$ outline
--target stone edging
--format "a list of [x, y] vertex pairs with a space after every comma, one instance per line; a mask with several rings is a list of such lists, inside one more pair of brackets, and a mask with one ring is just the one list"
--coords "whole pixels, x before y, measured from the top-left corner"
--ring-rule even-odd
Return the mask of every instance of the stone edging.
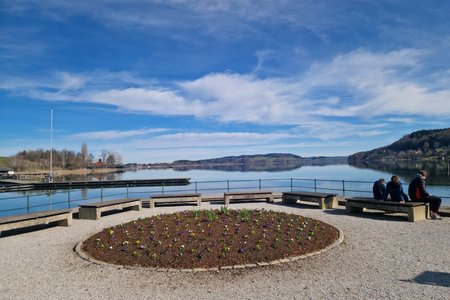
[[83, 241], [79, 242], [75, 247], [74, 250], [81, 258], [86, 260], [92, 263], [105, 266], [115, 266], [130, 269], [139, 268], [153, 271], [162, 272], [194, 272], [213, 271], [224, 270], [239, 269], [252, 268], [261, 266], [278, 265], [278, 264], [290, 262], [320, 254], [333, 248], [342, 243], [344, 239], [344, 235], [343, 231], [339, 228], [332, 226], [339, 230], [339, 238], [335, 242], [328, 246], [320, 250], [313, 252], [297, 256], [275, 260], [270, 262], [258, 262], [254, 264], [249, 264], [226, 266], [211, 268], [178, 269], [168, 268], [142, 267], [138, 266], [120, 265], [112, 264], [97, 260], [91, 257], [82, 250]]

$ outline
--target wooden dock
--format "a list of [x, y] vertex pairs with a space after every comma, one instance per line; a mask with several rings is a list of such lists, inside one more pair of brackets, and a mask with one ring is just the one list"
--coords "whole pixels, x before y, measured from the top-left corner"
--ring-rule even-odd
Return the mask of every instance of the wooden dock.
[[64, 189], [87, 188], [92, 189], [106, 187], [112, 188], [125, 187], [148, 186], [185, 186], [190, 184], [190, 178], [173, 178], [169, 179], [148, 179], [126, 180], [98, 181], [81, 181], [59, 182], [55, 182], [49, 183], [41, 182], [13, 183], [5, 181], [0, 181], [0, 192], [6, 192], [24, 190], [55, 190]]

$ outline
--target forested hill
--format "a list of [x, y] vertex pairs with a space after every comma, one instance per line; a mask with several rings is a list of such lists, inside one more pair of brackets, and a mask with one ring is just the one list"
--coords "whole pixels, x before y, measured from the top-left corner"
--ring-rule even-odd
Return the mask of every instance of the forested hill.
[[315, 164], [320, 165], [334, 163], [343, 163], [346, 161], [346, 157], [302, 157], [294, 154], [273, 153], [269, 154], [247, 155], [235, 156], [231, 156], [219, 158], [199, 160], [194, 161], [188, 160], [177, 160], [172, 163], [172, 167], [175, 169], [222, 169], [227, 170], [227, 166], [234, 170], [239, 166], [243, 171], [254, 170], [265, 170], [294, 169], [304, 165], [310, 165]]
[[372, 150], [363, 152], [359, 152], [349, 156], [348, 161], [350, 163], [355, 163], [363, 161], [378, 161], [392, 159], [421, 160], [441, 160], [444, 158], [447, 162], [450, 158], [450, 128], [445, 129], [427, 130], [420, 130], [404, 136], [400, 139], [390, 145]]

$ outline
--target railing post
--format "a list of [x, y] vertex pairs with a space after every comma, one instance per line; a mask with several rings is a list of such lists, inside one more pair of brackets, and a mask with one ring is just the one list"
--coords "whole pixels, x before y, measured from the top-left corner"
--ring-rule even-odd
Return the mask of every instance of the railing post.
[[164, 182], [162, 182], [162, 187], [161, 185], [162, 189], [162, 194], [164, 194]]
[[342, 180], [342, 183], [343, 195], [345, 198], [345, 180]]
[[103, 186], [101, 186], [101, 196], [100, 199], [101, 197], [101, 202], [103, 202]]
[[290, 181], [290, 190], [292, 193], [293, 189], [293, 179], [291, 176]]
[[126, 198], [129, 198], [129, 186], [127, 183], [126, 188]]
[[227, 180], [227, 192], [229, 192], [229, 180]]
[[68, 194], [68, 208], [72, 207], [71, 206], [70, 190], [69, 188], [67, 192]]
[[27, 195], [27, 213], [29, 213], [30, 209], [30, 202], [29, 195]]
[[317, 192], [317, 181], [318, 180], [314, 179], [314, 191]]
[[197, 185], [197, 181], [195, 181], [195, 193], [199, 192], [198, 191]]
[[261, 179], [259, 179], [259, 189], [261, 192]]

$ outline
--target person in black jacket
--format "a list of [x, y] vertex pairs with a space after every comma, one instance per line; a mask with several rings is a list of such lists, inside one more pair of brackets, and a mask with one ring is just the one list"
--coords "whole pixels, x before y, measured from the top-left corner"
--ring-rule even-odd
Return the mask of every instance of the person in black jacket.
[[374, 182], [373, 187], [373, 197], [378, 200], [385, 200], [387, 196], [387, 192], [385, 184], [385, 180], [382, 178]]
[[427, 177], [427, 173], [425, 170], [421, 170], [411, 182], [408, 189], [408, 193], [412, 201], [417, 202], [422, 202], [429, 203], [430, 207], [430, 215], [432, 219], [440, 220], [441, 218], [438, 213], [442, 200], [441, 198], [430, 195], [426, 190], [426, 183], [425, 181]]
[[391, 177], [391, 181], [387, 183], [386, 187], [388, 195], [390, 195], [390, 200], [396, 202], [405, 203], [405, 201], [409, 201], [408, 196], [404, 193], [400, 179], [400, 177], [396, 175], [395, 175]]

